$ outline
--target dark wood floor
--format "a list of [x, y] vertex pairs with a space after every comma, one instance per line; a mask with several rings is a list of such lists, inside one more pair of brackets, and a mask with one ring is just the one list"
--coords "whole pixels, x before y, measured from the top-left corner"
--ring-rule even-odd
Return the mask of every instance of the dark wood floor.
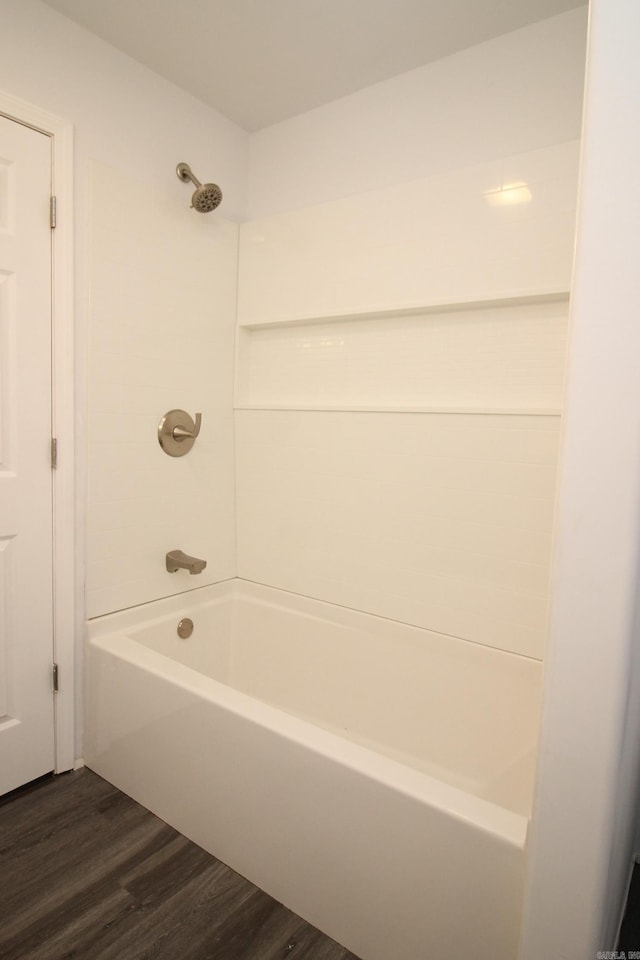
[[84, 770], [49, 779], [0, 801], [0, 957], [4, 960], [239, 960], [352, 960], [358, 959], [90, 771]]
[[627, 953], [634, 951], [640, 953], [640, 864], [636, 863], [634, 868], [618, 945], [617, 951]]

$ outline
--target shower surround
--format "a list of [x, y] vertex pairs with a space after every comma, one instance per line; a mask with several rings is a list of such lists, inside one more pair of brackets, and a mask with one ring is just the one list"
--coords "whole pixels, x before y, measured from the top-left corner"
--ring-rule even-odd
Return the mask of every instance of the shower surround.
[[[224, 207], [207, 218], [146, 190], [128, 174], [94, 168], [89, 526], [86, 756], [91, 766], [369, 960], [397, 954], [421, 960], [426, 949], [510, 960], [516, 955], [535, 754], [538, 687], [546, 635], [547, 598], [575, 210], [584, 16], [573, 12], [473, 49], [254, 136], [251, 219], [240, 227], [224, 221]], [[190, 457], [171, 462], [156, 444], [157, 419], [174, 406], [203, 412], [203, 430]], [[165, 552], [177, 546], [208, 561], [199, 577], [164, 570]], [[412, 148], [388, 153], [389, 135], [379, 119], [389, 108]], [[196, 646], [173, 635], [186, 616], [194, 620]], [[104, 428], [131, 412], [128, 433], [115, 438]], [[129, 296], [124, 312], [114, 273], [125, 278]], [[523, 102], [537, 107], [523, 125]], [[398, 948], [396, 917], [407, 931]]]
[[[464, 284], [440, 269], [413, 278], [410, 303], [400, 274], [366, 284], [365, 258], [379, 279], [386, 245], [434, 247], [435, 218], [416, 229], [411, 209], [441, 194], [441, 177], [395, 188], [396, 214], [377, 234], [361, 197], [333, 203], [324, 214], [315, 207], [241, 226], [235, 375], [237, 574], [232, 561], [233, 493], [224, 452], [230, 453], [230, 370], [217, 382], [205, 374], [213, 346], [205, 300], [216, 284], [196, 259], [192, 276], [201, 307], [188, 318], [195, 340], [175, 334], [187, 353], [179, 382], [149, 364], [148, 414], [135, 425], [139, 443], [130, 447], [154, 492], [149, 504], [135, 504], [136, 520], [112, 531], [122, 547], [148, 525], [153, 537], [137, 537], [146, 563], [155, 544], [154, 577], [146, 585], [114, 567], [112, 593], [91, 594], [95, 603], [134, 607], [136, 590], [154, 588], [138, 608], [92, 619], [86, 650], [85, 758], [90, 767], [364, 959], [470, 953], [482, 960], [513, 960], [517, 949], [535, 760], [571, 255], [571, 190], [575, 188], [576, 143], [508, 159], [542, 199], [534, 223], [488, 203], [478, 187], [494, 184], [497, 167], [466, 168], [446, 178], [459, 199], [458, 228], [486, 240], [480, 251], [468, 244], [462, 264], [476, 258]], [[165, 457], [158, 443], [154, 406], [203, 410], [202, 430], [188, 458]], [[214, 326], [218, 362], [231, 356], [232, 289], [222, 270], [233, 265], [236, 226], [214, 220], [220, 284], [228, 299]], [[186, 572], [166, 573], [165, 554], [177, 545], [208, 560], [196, 586]], [[339, 223], [347, 225], [362, 262], [344, 274], [343, 252], [330, 241]], [[93, 515], [109, 523], [112, 473], [95, 476]], [[517, 239], [525, 264], [486, 285], [489, 268], [511, 255]], [[123, 317], [121, 328], [97, 325], [98, 343], [141, 336]], [[99, 249], [128, 262], [114, 231], [101, 231]], [[286, 285], [293, 236], [298, 259], [303, 285]], [[101, 257], [95, 287], [109, 303], [108, 258]], [[98, 171], [101, 184], [110, 183], [111, 201], [128, 186], [108, 171]], [[534, 254], [542, 236], [556, 253], [540, 262]], [[175, 633], [186, 617], [196, 626], [188, 639]], [[157, 524], [158, 505], [166, 506], [166, 522]], [[212, 499], [212, 479], [224, 495]], [[335, 307], [327, 309], [327, 281]]]
[[[146, 559], [154, 543], [157, 563], [147, 586], [114, 567], [112, 593], [92, 593], [96, 613], [108, 603], [131, 607], [141, 586], [153, 602], [91, 621], [86, 652], [85, 758], [89, 766], [365, 960], [471, 953], [481, 960], [514, 960], [519, 935], [527, 834], [533, 787], [567, 316], [577, 144], [568, 143], [508, 159], [540, 199], [533, 219], [486, 201], [499, 166], [468, 167], [446, 176], [448, 190], [458, 198], [456, 232], [465, 232], [456, 271], [444, 270], [455, 249], [434, 241], [451, 209], [438, 206], [442, 176], [394, 188], [395, 211], [382, 230], [371, 221], [368, 202], [358, 197], [251, 222], [240, 227], [239, 297], [235, 365], [237, 573], [228, 539], [233, 493], [223, 455], [231, 453], [229, 370], [219, 382], [205, 375], [213, 344], [204, 300], [217, 285], [196, 259], [192, 275], [200, 307], [188, 319], [194, 342], [179, 332], [181, 381], [148, 365], [147, 412], [134, 427], [144, 441], [130, 447], [154, 492], [148, 505], [137, 504], [135, 522], [114, 529], [110, 539], [123, 545], [148, 525], [154, 535], [136, 540]], [[215, 225], [216, 270], [227, 306], [213, 324], [221, 358], [231, 359], [232, 289], [222, 269], [232, 269], [236, 226], [199, 217], [188, 233]], [[165, 457], [158, 445], [155, 406], [203, 409], [202, 430], [188, 458]], [[434, 250], [430, 272], [382, 274], [388, 246]], [[118, 248], [117, 232], [102, 229], [95, 287], [109, 303], [107, 250], [135, 271], [136, 259]], [[164, 555], [177, 544], [208, 562], [195, 585], [185, 572], [166, 573]], [[106, 524], [113, 515], [109, 470], [95, 477], [93, 515]], [[103, 206], [127, 189], [131, 201], [138, 187], [98, 170]], [[95, 328], [98, 343], [142, 336], [123, 323]], [[358, 255], [345, 273], [343, 250], [332, 241], [345, 224]], [[415, 226], [414, 206], [433, 202], [434, 217]], [[182, 640], [175, 631], [189, 617], [194, 634]], [[510, 259], [515, 269], [492, 275], [491, 267]], [[554, 255], [535, 257], [541, 238]], [[167, 522], [155, 523], [162, 502]], [[212, 497], [212, 477], [224, 496]], [[297, 279], [287, 284], [292, 258]]]
[[[235, 576], [234, 457], [232, 397], [238, 226], [213, 212], [203, 215], [189, 208], [189, 193], [171, 170], [171, 195], [167, 196], [133, 176], [94, 161], [91, 173], [91, 291], [92, 313], [89, 376], [89, 471], [87, 521], [87, 614], [90, 618]], [[185, 457], [167, 456], [158, 442], [158, 427], [165, 414], [177, 408], [202, 414], [202, 426], [194, 449]], [[207, 567], [196, 579], [183, 571], [168, 574], [164, 560], [168, 551], [178, 547], [190, 555], [207, 559]]]

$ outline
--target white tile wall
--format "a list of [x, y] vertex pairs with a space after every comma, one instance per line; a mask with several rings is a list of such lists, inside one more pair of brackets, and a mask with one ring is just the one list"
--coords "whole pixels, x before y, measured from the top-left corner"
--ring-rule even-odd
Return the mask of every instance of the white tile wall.
[[[418, 308], [434, 305], [569, 291], [573, 253], [579, 143], [575, 140], [472, 167], [458, 168], [439, 175], [252, 221], [241, 226], [238, 312], [240, 325]], [[513, 183], [527, 183], [531, 201], [517, 205], [489, 203], [486, 194]]]
[[341, 409], [352, 407], [375, 409], [437, 409], [560, 412], [566, 347], [568, 300], [487, 306], [478, 305], [475, 309], [410, 315], [366, 317], [329, 322], [274, 325], [239, 328], [236, 407], [268, 407]]
[[[187, 194], [178, 194], [174, 204], [143, 183], [96, 162], [92, 172], [91, 234], [91, 332], [89, 378], [89, 479], [87, 529], [87, 614], [93, 617], [235, 575], [232, 382], [238, 228], [216, 213], [205, 217], [189, 209]], [[172, 458], [163, 453], [157, 441], [157, 423], [168, 410], [176, 407], [203, 414], [202, 432], [191, 452], [185, 458]], [[203, 575], [167, 574], [164, 564], [166, 551], [176, 548], [208, 560]]]
[[[239, 576], [533, 658], [543, 658], [560, 413], [562, 402], [568, 304], [573, 252], [578, 143], [574, 140], [493, 162], [264, 218], [241, 226], [236, 394], [237, 524]], [[523, 182], [532, 199], [516, 205], [490, 203], [486, 193]]]
[[238, 570], [241, 577], [533, 657], [542, 658], [546, 626], [548, 577], [559, 427], [559, 417], [343, 412], [253, 411], [236, 411]]

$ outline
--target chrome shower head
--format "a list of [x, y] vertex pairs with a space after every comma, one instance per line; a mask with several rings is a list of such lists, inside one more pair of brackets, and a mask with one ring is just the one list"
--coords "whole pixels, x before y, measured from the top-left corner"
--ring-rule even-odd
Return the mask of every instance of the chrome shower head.
[[195, 185], [196, 189], [193, 194], [191, 204], [192, 208], [201, 213], [207, 213], [217, 208], [222, 200], [222, 192], [220, 188], [217, 184], [211, 183], [201, 184], [199, 180], [193, 174], [190, 167], [187, 163], [179, 163], [176, 169], [176, 172], [179, 179], [186, 183], [190, 181]]

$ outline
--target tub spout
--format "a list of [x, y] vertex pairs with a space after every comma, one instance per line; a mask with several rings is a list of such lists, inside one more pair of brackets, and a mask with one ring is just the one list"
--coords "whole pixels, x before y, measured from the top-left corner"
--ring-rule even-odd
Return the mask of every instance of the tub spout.
[[168, 572], [173, 573], [180, 569], [187, 569], [191, 575], [201, 573], [207, 565], [207, 561], [187, 555], [180, 549], [169, 551], [166, 555], [166, 568]]

